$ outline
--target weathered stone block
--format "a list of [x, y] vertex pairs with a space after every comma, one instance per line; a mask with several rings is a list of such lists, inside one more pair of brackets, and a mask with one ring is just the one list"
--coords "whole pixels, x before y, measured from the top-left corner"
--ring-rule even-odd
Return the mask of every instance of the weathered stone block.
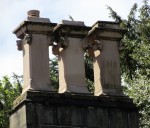
[[39, 15], [39, 11], [37, 10], [32, 10], [28, 12], [28, 15], [27, 20], [26, 20], [19, 25], [19, 26], [12, 32], [21, 40], [17, 41], [18, 50], [22, 50], [23, 52], [23, 76], [24, 82], [23, 89], [23, 93], [28, 90], [42, 90], [53, 91], [52, 87], [51, 86], [50, 87], [51, 83], [49, 76], [50, 76], [49, 69], [49, 46], [51, 43], [51, 39], [50, 34], [53, 30], [54, 26], [56, 26], [56, 24], [54, 23], [50, 23], [50, 20], [47, 18], [40, 18]]
[[86, 86], [85, 75], [84, 56], [84, 51], [82, 45], [82, 38], [85, 37], [88, 32], [89, 28], [90, 27], [85, 26], [84, 23], [85, 22], [80, 22], [72, 21], [62, 20], [62, 22], [55, 27], [52, 33], [53, 43], [54, 41], [53, 48], [53, 53], [56, 55], [58, 55], [58, 60], [59, 80], [59, 93], [69, 92], [78, 93], [89, 93], [89, 92]]
[[[121, 85], [121, 80], [120, 61], [119, 52], [120, 40], [122, 39], [123, 35], [125, 32], [126, 31], [120, 28], [119, 29], [119, 24], [115, 22], [109, 22], [99, 21], [95, 23], [85, 39], [88, 40], [86, 46], [87, 47], [87, 51], [91, 54], [93, 58], [94, 78], [94, 82], [95, 90], [94, 95], [97, 96], [101, 95], [102, 94], [119, 96], [123, 95], [123, 93]], [[91, 52], [92, 50], [92, 54]]]
[[103, 96], [97, 97], [89, 95], [77, 95], [68, 93], [63, 94], [59, 94], [50, 92], [35, 92], [27, 91], [25, 95], [20, 96], [14, 103], [14, 107], [10, 118], [10, 128], [138, 128], [138, 111], [136, 107], [133, 103], [132, 100], [127, 97], [113, 97]]

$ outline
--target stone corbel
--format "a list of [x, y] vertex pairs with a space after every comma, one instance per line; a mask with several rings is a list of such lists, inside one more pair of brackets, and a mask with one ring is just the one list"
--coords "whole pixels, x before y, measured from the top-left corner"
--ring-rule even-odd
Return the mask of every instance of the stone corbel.
[[18, 40], [16, 41], [17, 43], [17, 49], [20, 51], [22, 51], [23, 48], [22, 43], [23, 45], [22, 40]]
[[52, 44], [51, 42], [51, 46], [53, 46], [52, 49], [52, 51], [54, 55], [58, 55], [59, 53], [59, 48], [63, 48], [64, 49], [68, 47], [69, 43], [69, 41], [67, 37], [63, 37], [53, 36], [51, 40]]
[[23, 40], [18, 40], [16, 41], [17, 43], [16, 42], [17, 48], [20, 52], [23, 48], [23, 42], [28, 43], [26, 44], [31, 44], [32, 40], [32, 35], [31, 34], [27, 34], [25, 35]]
[[68, 47], [69, 43], [69, 41], [67, 37], [60, 37], [59, 43], [60, 45], [60, 47], [64, 48], [64, 49]]
[[27, 44], [31, 44], [32, 40], [32, 35], [30, 34], [26, 34], [24, 38], [24, 40]]
[[92, 58], [94, 55], [94, 51], [98, 50], [101, 51], [103, 47], [103, 45], [102, 40], [94, 38], [90, 38], [88, 39], [84, 39], [82, 44], [83, 48], [84, 51], [88, 52], [88, 53]]
[[103, 45], [102, 40], [95, 40], [94, 44], [93, 45], [94, 50], [100, 50], [101, 51], [103, 47]]

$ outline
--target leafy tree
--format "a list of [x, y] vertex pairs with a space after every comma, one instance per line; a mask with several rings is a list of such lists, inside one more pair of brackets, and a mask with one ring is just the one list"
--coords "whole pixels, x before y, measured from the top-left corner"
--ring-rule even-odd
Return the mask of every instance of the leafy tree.
[[136, 103], [136, 104], [140, 111], [139, 110], [140, 116], [140, 127], [143, 128], [149, 128], [150, 126], [150, 79], [148, 79], [144, 76], [140, 76], [140, 78], [133, 81], [128, 82], [127, 87], [127, 89], [125, 91], [126, 94], [130, 96], [130, 97], [134, 99], [134, 103]]
[[142, 5], [138, 10], [138, 5], [135, 3], [131, 9], [127, 19], [123, 19], [110, 7], [108, 7], [108, 8], [110, 12], [110, 17], [112, 17], [117, 22], [119, 22], [121, 27], [127, 30], [127, 32], [122, 40], [122, 44], [121, 44], [124, 48], [124, 49], [121, 54], [121, 66], [122, 76], [125, 82], [127, 88], [125, 91], [130, 97], [134, 99], [134, 101], [137, 105], [139, 107], [139, 111], [141, 115], [140, 122], [140, 127], [143, 128], [149, 128], [150, 126], [150, 95], [149, 97], [150, 91], [150, 40], [150, 7], [148, 4], [148, 0], [144, 0]]
[[[133, 7], [132, 7], [127, 20], [123, 19], [114, 11], [113, 11], [111, 7], [107, 7], [110, 11], [110, 16], [118, 22], [119, 22], [121, 27], [127, 30], [127, 32], [124, 37], [122, 41], [122, 46], [123, 44], [124, 49], [121, 55], [121, 62], [122, 74], [125, 75], [127, 81], [129, 79], [137, 78], [138, 74], [145, 75], [149, 77], [150, 77], [150, 57], [149, 59], [150, 51], [150, 42], [149, 44], [150, 38], [149, 39], [150, 31], [150, 8], [148, 4], [147, 0], [144, 0], [144, 4], [138, 11], [137, 7], [137, 4], [134, 4]], [[136, 12], [139, 11], [139, 15], [137, 19], [136, 15], [137, 17]]]
[[12, 81], [14, 82], [11, 82], [11, 78], [7, 77], [9, 76], [5, 76], [1, 79], [3, 80], [0, 80], [0, 107], [1, 105], [0, 110], [0, 128], [5, 128], [9, 127], [9, 114], [12, 108], [12, 104], [13, 102], [16, 98], [16, 97], [20, 95], [22, 89], [21, 86], [22, 80], [21, 82], [22, 78], [23, 77], [20, 77], [15, 74], [14, 74], [12, 78], [13, 78]]
[[84, 58], [85, 60], [85, 70], [86, 82], [88, 90], [92, 93], [94, 92], [94, 86], [93, 82], [94, 84], [94, 79], [93, 66], [92, 58], [87, 54], [86, 53]]
[[50, 60], [50, 73], [51, 85], [56, 89], [58, 89], [59, 85], [59, 79], [58, 74], [59, 76], [58, 71], [58, 59], [56, 58], [54, 58]]

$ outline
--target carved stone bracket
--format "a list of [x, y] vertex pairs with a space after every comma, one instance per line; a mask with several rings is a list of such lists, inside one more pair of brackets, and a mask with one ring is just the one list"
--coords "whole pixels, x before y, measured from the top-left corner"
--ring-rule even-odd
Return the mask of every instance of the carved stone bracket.
[[52, 49], [54, 55], [58, 55], [59, 53], [59, 48], [63, 48], [64, 49], [68, 47], [69, 43], [69, 39], [67, 37], [55, 36], [57, 35], [53, 36], [52, 36], [51, 40], [51, 44], [49, 45], [53, 46]]
[[54, 46], [55, 44], [56, 43], [59, 47], [64, 48], [64, 49], [68, 47], [69, 43], [69, 41], [67, 37], [59, 37], [53, 36], [51, 39], [51, 43], [52, 41], [51, 45]]
[[28, 43], [26, 44], [31, 44], [32, 40], [32, 35], [31, 34], [27, 34], [25, 35], [23, 40], [18, 40], [16, 41], [17, 43], [16, 42], [17, 48], [20, 52], [23, 48], [23, 42]]
[[99, 50], [101, 51], [103, 47], [103, 45], [102, 40], [98, 39], [91, 38], [89, 39], [84, 39], [82, 44], [83, 48], [83, 50], [88, 52], [91, 57], [93, 57], [94, 53], [94, 51]]
[[95, 42], [93, 44], [93, 50], [100, 50], [101, 51], [103, 47], [103, 45], [102, 40], [95, 40]]
[[26, 34], [24, 38], [24, 40], [27, 44], [31, 44], [32, 40], [32, 35], [30, 34]]
[[91, 38], [93, 39], [84, 39], [82, 44], [83, 48], [85, 51], [89, 49], [89, 48], [93, 48], [93, 50], [100, 50], [101, 51], [103, 47], [103, 44], [101, 39], [95, 39]]
[[16, 41], [17, 43], [17, 48], [20, 52], [23, 48], [22, 47], [23, 42], [22, 44], [22, 40], [18, 40]]
[[65, 48], [67, 48], [69, 44], [69, 41], [67, 37], [60, 37], [59, 43], [60, 45], [60, 47]]

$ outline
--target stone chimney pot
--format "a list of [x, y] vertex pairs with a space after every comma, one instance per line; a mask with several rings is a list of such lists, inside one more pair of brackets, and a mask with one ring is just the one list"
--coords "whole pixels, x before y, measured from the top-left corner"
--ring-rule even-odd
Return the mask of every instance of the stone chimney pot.
[[40, 13], [40, 11], [38, 10], [31, 10], [27, 12], [29, 18], [30, 17], [39, 17]]

